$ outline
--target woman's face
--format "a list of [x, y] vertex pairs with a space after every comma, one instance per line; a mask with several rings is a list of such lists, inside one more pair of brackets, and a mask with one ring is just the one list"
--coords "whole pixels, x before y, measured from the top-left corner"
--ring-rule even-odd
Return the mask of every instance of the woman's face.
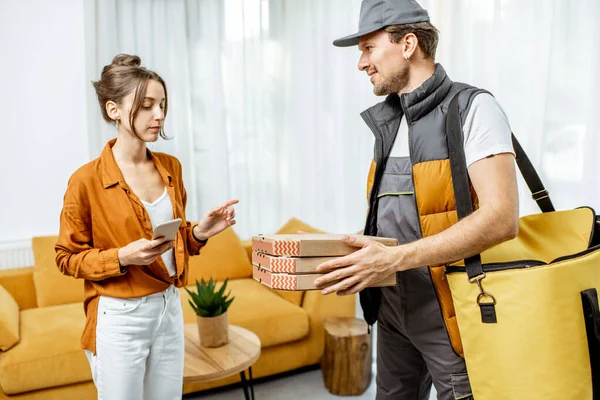
[[[133, 122], [138, 138], [145, 142], [156, 142], [162, 128], [165, 116], [164, 110], [165, 106], [165, 92], [163, 86], [158, 81], [150, 79], [147, 84], [146, 93], [142, 103]], [[127, 132], [135, 136], [129, 122], [129, 116], [132, 108], [135, 92], [133, 92], [125, 97], [120, 108], [120, 115], [122, 116], [119, 122], [119, 129]]]

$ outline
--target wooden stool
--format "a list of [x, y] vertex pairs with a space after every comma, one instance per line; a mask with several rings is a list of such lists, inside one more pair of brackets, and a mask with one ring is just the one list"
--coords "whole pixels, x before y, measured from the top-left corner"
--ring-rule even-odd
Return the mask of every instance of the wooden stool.
[[371, 345], [372, 339], [365, 321], [351, 318], [326, 318], [324, 322], [325, 334], [325, 350], [321, 365], [325, 386], [331, 394], [348, 396], [361, 395], [366, 390], [370, 383], [372, 374], [372, 356]]

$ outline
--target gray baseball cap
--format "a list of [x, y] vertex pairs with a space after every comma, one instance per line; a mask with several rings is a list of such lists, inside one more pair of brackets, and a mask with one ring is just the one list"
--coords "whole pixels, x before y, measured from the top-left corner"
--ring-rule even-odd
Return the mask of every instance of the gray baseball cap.
[[341, 47], [345, 47], [357, 45], [360, 37], [384, 28], [391, 25], [398, 25], [421, 22], [429, 22], [430, 20], [427, 11], [422, 8], [415, 0], [363, 0], [361, 6], [358, 32], [354, 34], [337, 39], [332, 43], [336, 46]]

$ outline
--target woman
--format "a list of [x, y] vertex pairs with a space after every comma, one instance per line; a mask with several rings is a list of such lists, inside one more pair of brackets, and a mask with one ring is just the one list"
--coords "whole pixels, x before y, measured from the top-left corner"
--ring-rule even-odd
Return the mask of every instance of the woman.
[[[166, 85], [159, 75], [142, 67], [139, 56], [118, 55], [104, 68], [100, 79], [94, 85], [104, 119], [117, 127], [117, 138], [108, 142], [100, 156], [75, 172], [70, 179], [60, 220], [60, 232], [56, 247], [56, 263], [63, 274], [84, 279], [86, 324], [82, 337], [82, 345], [89, 359], [99, 399], [121, 400], [146, 399], [180, 399], [182, 394], [184, 351], [183, 320], [178, 288], [187, 284], [189, 255], [196, 255], [209, 238], [235, 223], [234, 199], [204, 214], [198, 225], [191, 225], [185, 218], [186, 193], [182, 180], [181, 164], [174, 156], [150, 152], [145, 144], [165, 137], [163, 128], [168, 102]], [[151, 239], [155, 225], [178, 218], [182, 220], [175, 240]]]

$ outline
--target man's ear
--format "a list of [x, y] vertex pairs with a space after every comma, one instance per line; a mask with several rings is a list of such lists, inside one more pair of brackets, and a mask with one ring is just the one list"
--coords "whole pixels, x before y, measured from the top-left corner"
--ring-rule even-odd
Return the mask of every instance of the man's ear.
[[418, 40], [415, 34], [413, 33], [410, 33], [406, 34], [403, 40], [403, 54], [404, 58], [408, 60], [413, 56], [416, 51], [418, 44]]
[[105, 107], [106, 107], [106, 111], [109, 117], [114, 121], [116, 121], [120, 119], [120, 112], [117, 104], [113, 101], [107, 101]]

